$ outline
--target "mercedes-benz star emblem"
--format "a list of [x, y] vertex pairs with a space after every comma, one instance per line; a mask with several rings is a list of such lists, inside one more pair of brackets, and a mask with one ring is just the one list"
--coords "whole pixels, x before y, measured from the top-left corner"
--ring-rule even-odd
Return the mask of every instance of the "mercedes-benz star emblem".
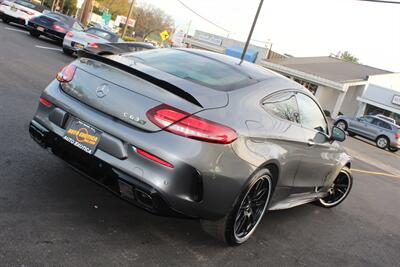
[[96, 89], [96, 93], [97, 97], [101, 98], [105, 97], [108, 93], [109, 92], [109, 88], [107, 84], [103, 84], [99, 86]]

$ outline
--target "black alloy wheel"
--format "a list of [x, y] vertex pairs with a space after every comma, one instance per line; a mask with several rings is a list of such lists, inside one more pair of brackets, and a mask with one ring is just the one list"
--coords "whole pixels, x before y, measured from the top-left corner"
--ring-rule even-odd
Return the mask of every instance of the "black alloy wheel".
[[347, 196], [352, 188], [353, 180], [352, 176], [349, 169], [346, 167], [344, 167], [336, 178], [331, 186], [328, 191], [328, 195], [326, 197], [318, 199], [320, 205], [324, 207], [328, 208], [336, 206], [342, 202]]
[[271, 177], [264, 175], [251, 187], [246, 196], [243, 200], [239, 208], [235, 219], [234, 228], [234, 235], [237, 240], [247, 239], [247, 238], [254, 230], [260, 221], [265, 211], [269, 198], [271, 190]]
[[200, 220], [204, 231], [216, 238], [230, 245], [239, 245], [247, 241], [253, 233], [260, 222], [267, 208], [272, 195], [274, 183], [273, 181], [273, 177], [269, 169], [262, 169], [253, 174], [251, 181], [239, 197], [235, 205], [229, 213], [224, 217], [216, 221], [204, 220]]

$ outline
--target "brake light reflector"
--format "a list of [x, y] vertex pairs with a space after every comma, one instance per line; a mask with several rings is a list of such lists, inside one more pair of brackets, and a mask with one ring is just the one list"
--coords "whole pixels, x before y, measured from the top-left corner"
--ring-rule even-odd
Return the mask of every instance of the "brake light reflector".
[[51, 102], [44, 98], [40, 97], [39, 100], [39, 102], [48, 107], [52, 107], [53, 105]]
[[58, 24], [53, 24], [52, 27], [54, 30], [62, 32], [66, 32], [66, 29], [61, 26], [57, 25]]
[[72, 64], [70, 64], [61, 69], [61, 71], [57, 73], [56, 79], [61, 82], [68, 82], [72, 81], [73, 78], [76, 70], [76, 66]]
[[90, 43], [88, 46], [92, 48], [95, 48], [96, 49], [100, 47], [95, 43]]
[[67, 32], [66, 35], [68, 37], [73, 37], [73, 33], [71, 32]]
[[175, 167], [170, 163], [168, 162], [163, 160], [156, 156], [143, 150], [138, 148], [134, 148], [135, 151], [142, 156], [151, 160], [167, 167], [171, 168]]
[[185, 112], [167, 105], [163, 104], [149, 110], [146, 114], [149, 120], [151, 121], [163, 130], [182, 136], [189, 138], [212, 143], [227, 144], [231, 143], [237, 139], [237, 134], [233, 129], [215, 122], [193, 115], [191, 115]]

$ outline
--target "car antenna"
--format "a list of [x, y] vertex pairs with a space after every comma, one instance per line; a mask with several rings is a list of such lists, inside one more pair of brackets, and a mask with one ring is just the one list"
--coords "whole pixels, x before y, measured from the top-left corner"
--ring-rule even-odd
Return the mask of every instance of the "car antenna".
[[243, 50], [242, 52], [241, 59], [239, 65], [243, 62], [244, 58], [246, 53], [252, 36], [255, 26], [257, 22], [258, 17], [262, 7], [264, 0], [260, 0], [260, 2], [255, 16], [249, 33], [248, 37]]

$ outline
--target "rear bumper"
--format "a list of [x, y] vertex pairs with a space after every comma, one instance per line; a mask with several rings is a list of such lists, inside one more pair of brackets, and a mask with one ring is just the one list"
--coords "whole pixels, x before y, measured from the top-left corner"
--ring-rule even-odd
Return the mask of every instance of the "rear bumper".
[[[228, 213], [255, 168], [235, 154], [230, 145], [219, 145], [202, 142], [182, 137], [163, 131], [149, 133], [138, 129], [105, 114], [93, 109], [68, 95], [61, 90], [58, 81], [53, 81], [46, 89], [42, 95], [56, 106], [49, 108], [40, 103], [33, 120], [31, 131], [39, 124], [45, 130], [44, 138], [41, 133], [32, 135], [37, 142], [90, 176], [92, 171], [97, 172], [102, 170], [97, 162], [111, 171], [113, 179], [118, 181], [121, 172], [129, 178], [121, 178], [126, 182], [133, 185], [136, 180], [155, 191], [170, 209], [187, 216], [212, 220], [221, 218]], [[99, 145], [92, 156], [78, 149], [80, 157], [86, 158], [91, 170], [87, 170], [73, 165], [70, 155], [76, 153], [76, 148], [63, 139], [69, 117], [74, 117], [90, 124], [102, 132]], [[133, 147], [141, 148], [173, 164], [174, 168], [169, 168], [143, 157], [136, 152]], [[119, 189], [114, 186], [113, 191], [120, 195]]]
[[[42, 147], [50, 150], [55, 155], [67, 162], [70, 166], [96, 183], [105, 187], [120, 197], [150, 212], [165, 215], [182, 215], [172, 210], [153, 187], [115, 168], [106, 162], [88, 154], [64, 141], [58, 136], [47, 129], [34, 120], [30, 122], [29, 131], [32, 138]], [[132, 191], [127, 193], [127, 188]]]
[[[26, 24], [26, 28], [30, 31], [34, 32], [38, 34], [42, 35], [59, 42], [62, 42], [64, 37], [66, 33], [60, 32], [50, 29], [45, 26], [44, 27], [40, 25], [32, 23], [33, 22], [28, 22], [28, 24]], [[37, 27], [40, 26], [44, 28], [44, 31], [39, 31], [38, 32]]]

